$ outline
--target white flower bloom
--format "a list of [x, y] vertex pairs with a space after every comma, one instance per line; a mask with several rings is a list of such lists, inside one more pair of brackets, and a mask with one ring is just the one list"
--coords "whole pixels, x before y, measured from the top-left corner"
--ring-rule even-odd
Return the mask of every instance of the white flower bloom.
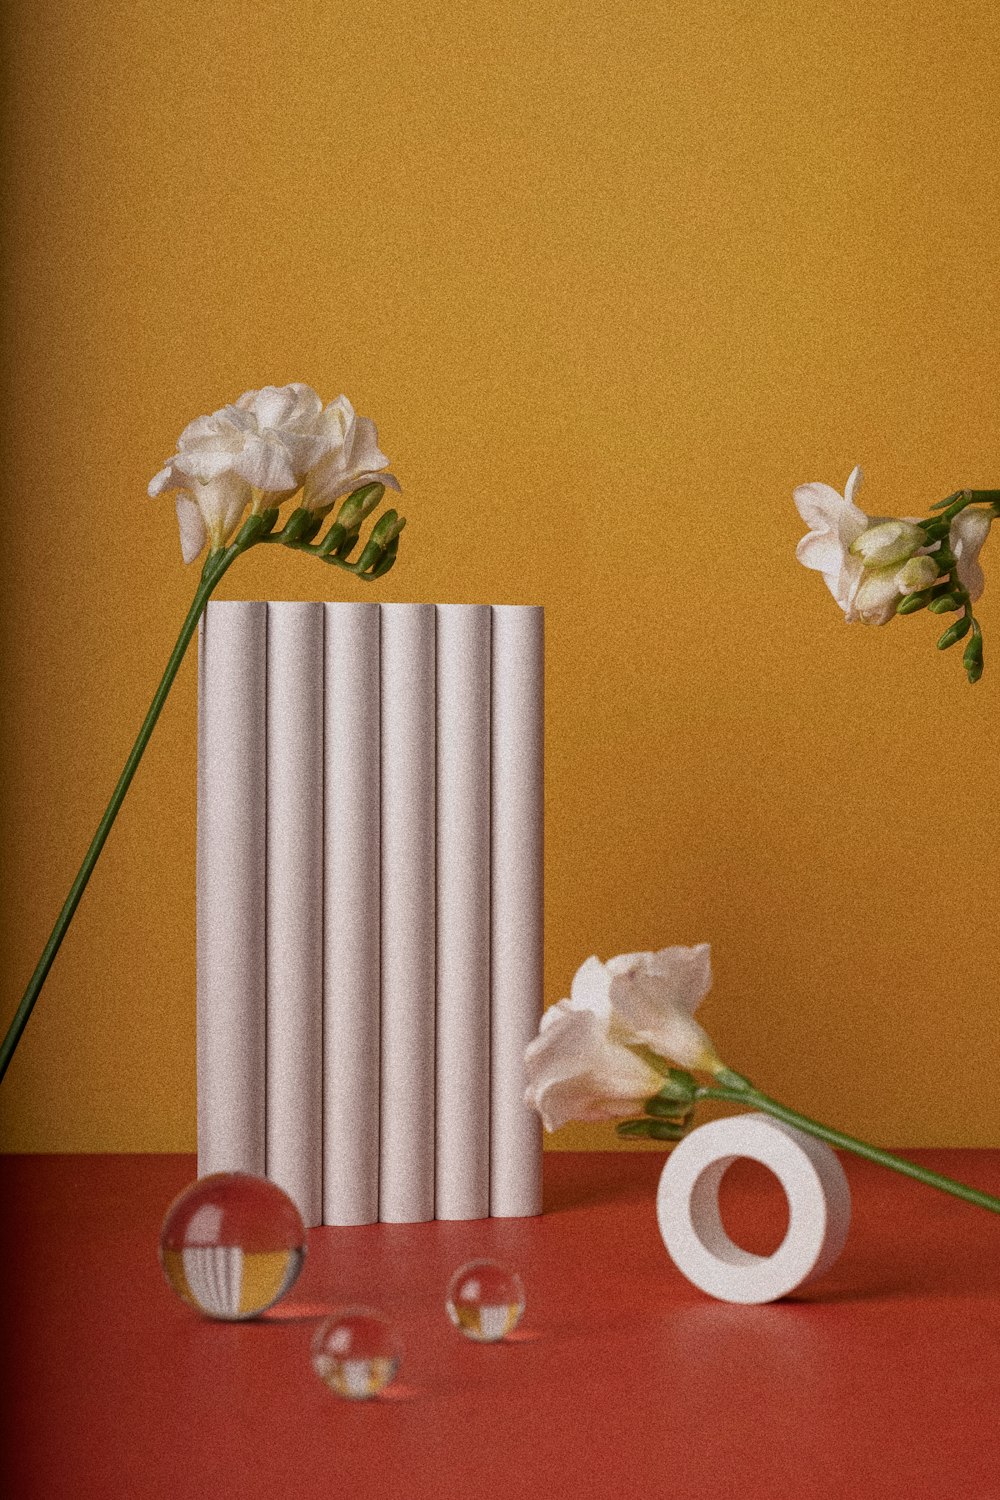
[[925, 535], [913, 518], [891, 519], [867, 516], [854, 502], [864, 476], [857, 466], [849, 477], [843, 496], [826, 484], [814, 483], [798, 486], [794, 492], [795, 505], [810, 531], [799, 543], [795, 555], [806, 567], [820, 572], [849, 623], [884, 624], [894, 617], [900, 597], [927, 585], [912, 582], [921, 571], [907, 570], [914, 556], [923, 556], [934, 549], [921, 546]]
[[981, 596], [984, 586], [984, 576], [978, 561], [979, 553], [989, 534], [993, 518], [987, 511], [966, 509], [959, 512], [952, 520], [949, 535], [950, 546], [956, 560], [956, 572], [961, 583], [968, 590], [971, 600], [975, 601]]
[[853, 501], [863, 479], [862, 469], [855, 467], [850, 474], [843, 497], [830, 486], [822, 483], [810, 483], [796, 487], [793, 497], [801, 518], [810, 529], [797, 546], [796, 557], [806, 567], [820, 572], [837, 603], [846, 613], [861, 580], [863, 561], [850, 551], [855, 541], [872, 523]]
[[203, 484], [195, 481], [190, 488], [177, 491], [176, 505], [183, 562], [189, 563], [195, 560], [210, 539], [212, 547], [221, 547], [235, 530], [252, 498], [252, 488], [246, 481], [231, 473], [225, 473]]
[[708, 1036], [692, 1015], [711, 986], [710, 945], [702, 944], [691, 947], [669, 947], [659, 952], [624, 955], [608, 961], [607, 968], [611, 975], [610, 1000], [613, 1011], [634, 1039], [684, 1068], [710, 1070], [720, 1063]]
[[538, 1036], [529, 1045], [525, 1053], [526, 1101], [539, 1112], [548, 1131], [554, 1130], [572, 1119], [591, 1121], [615, 1120], [636, 1112], [661, 1086], [662, 1078], [649, 1064], [626, 1048], [609, 999], [611, 974], [595, 956], [582, 965], [573, 980], [570, 997], [545, 1011]]
[[223, 546], [238, 526], [248, 505], [257, 510], [280, 504], [306, 483], [303, 504], [312, 509], [324, 505], [373, 478], [398, 490], [394, 476], [380, 472], [390, 461], [378, 450], [376, 428], [369, 419], [357, 417], [345, 396], [324, 409], [320, 398], [309, 385], [297, 382], [281, 387], [270, 386], [245, 392], [235, 403], [191, 422], [180, 435], [176, 452], [149, 484], [150, 497], [176, 490], [182, 552], [185, 562], [194, 560], [208, 541], [214, 549]]
[[305, 508], [312, 510], [328, 507], [338, 499], [370, 482], [378, 482], [397, 491], [401, 488], [395, 477], [386, 471], [390, 460], [379, 449], [375, 424], [371, 419], [357, 416], [349, 400], [343, 395], [326, 407], [315, 421], [315, 429], [325, 443], [323, 455], [306, 477], [302, 501]]

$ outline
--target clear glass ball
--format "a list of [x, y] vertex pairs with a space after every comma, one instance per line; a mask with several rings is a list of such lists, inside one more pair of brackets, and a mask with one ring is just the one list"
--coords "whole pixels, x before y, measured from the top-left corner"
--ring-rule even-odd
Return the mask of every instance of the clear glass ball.
[[319, 1325], [312, 1340], [311, 1357], [314, 1370], [328, 1388], [343, 1397], [356, 1400], [376, 1397], [396, 1375], [402, 1356], [401, 1346], [391, 1322], [376, 1310], [364, 1307], [350, 1307], [336, 1310]]
[[461, 1266], [452, 1277], [446, 1293], [446, 1310], [453, 1324], [467, 1337], [477, 1342], [495, 1342], [501, 1340], [517, 1326], [525, 1306], [524, 1288], [518, 1275], [498, 1262], [488, 1259], [471, 1261]]
[[168, 1284], [188, 1304], [210, 1318], [233, 1321], [254, 1318], [280, 1300], [298, 1278], [306, 1253], [306, 1233], [300, 1213], [288, 1195], [266, 1178], [244, 1173], [217, 1173], [199, 1179], [182, 1192], [168, 1209], [160, 1232], [159, 1257]]

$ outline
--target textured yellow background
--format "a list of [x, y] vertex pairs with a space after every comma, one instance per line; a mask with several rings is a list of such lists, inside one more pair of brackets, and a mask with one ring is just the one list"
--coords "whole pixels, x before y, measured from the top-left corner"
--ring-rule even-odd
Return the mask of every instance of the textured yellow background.
[[[543, 602], [548, 612], [547, 998], [558, 999], [585, 955], [711, 939], [717, 976], [703, 1017], [726, 1058], [785, 1101], [889, 1144], [998, 1144], [996, 917], [1000, 555], [987, 553], [987, 677], [972, 690], [925, 615], [878, 631], [846, 627], [818, 577], [795, 564], [794, 484], [868, 470], [862, 501], [870, 512], [918, 511], [959, 484], [1000, 485], [997, 415], [1000, 28], [994, 3], [863, 3], [442, 3], [196, 0], [12, 0], [7, 12], [3, 601], [4, 1013], [11, 1014], [146, 708], [196, 581], [180, 562], [172, 506], [144, 492], [185, 421], [263, 383], [302, 379], [374, 416], [403, 485], [410, 530], [380, 598]], [[191, 1149], [194, 1141], [195, 660], [189, 657], [1, 1094], [2, 1140], [10, 1149]], [[219, 597], [333, 598], [340, 575], [265, 548], [227, 576]], [[609, 1129], [566, 1130], [556, 1143], [611, 1145]]]

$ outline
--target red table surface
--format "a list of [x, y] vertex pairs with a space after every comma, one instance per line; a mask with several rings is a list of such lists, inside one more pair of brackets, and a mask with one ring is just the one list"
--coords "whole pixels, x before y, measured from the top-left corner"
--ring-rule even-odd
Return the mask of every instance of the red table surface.
[[[765, 1496], [772, 1500], [879, 1496], [891, 1500], [992, 1500], [1000, 1495], [997, 1406], [1000, 1365], [1000, 1219], [866, 1163], [848, 1159], [855, 1215], [846, 1250], [832, 1272], [797, 1298], [757, 1308], [714, 1303], [686, 1282], [665, 1254], [655, 1220], [657, 1155], [549, 1154], [545, 1162], [545, 1214], [539, 1219], [312, 1230], [306, 1269], [284, 1305], [259, 1323], [215, 1324], [192, 1313], [165, 1286], [155, 1254], [159, 1224], [168, 1202], [194, 1176], [194, 1158], [178, 1156], [34, 1156], [3, 1159], [4, 1493], [19, 1500], [94, 1497], [303, 1500], [476, 1497]], [[379, 1306], [395, 1319], [407, 1352], [396, 1384], [378, 1401], [352, 1404], [331, 1394], [311, 1371], [308, 1351], [315, 1320], [327, 1306], [358, 1301]], [[519, 1334], [503, 1345], [476, 1346], [454, 1331], [443, 1313], [443, 1288], [460, 1261], [489, 1254], [520, 1270], [528, 1305]], [[776, 1182], [740, 1163], [725, 1182], [727, 1225], [749, 1249], [773, 1248], [785, 1210]], [[911, 1152], [914, 1158], [986, 1190], [1000, 1190], [1000, 1151]]]

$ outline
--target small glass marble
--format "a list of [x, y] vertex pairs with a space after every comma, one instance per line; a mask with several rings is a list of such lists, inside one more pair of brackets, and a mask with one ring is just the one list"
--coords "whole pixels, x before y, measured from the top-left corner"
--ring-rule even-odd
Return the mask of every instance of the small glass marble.
[[336, 1310], [319, 1325], [312, 1341], [311, 1358], [314, 1371], [329, 1389], [346, 1399], [360, 1400], [375, 1397], [389, 1384], [398, 1370], [402, 1355], [400, 1343], [389, 1320], [376, 1310], [364, 1307], [351, 1307]]
[[306, 1234], [301, 1216], [291, 1198], [269, 1180], [249, 1174], [232, 1172], [208, 1175], [191, 1184], [168, 1208], [161, 1231], [159, 1246], [160, 1261], [168, 1284], [189, 1306], [214, 1319], [234, 1321], [252, 1319], [279, 1301], [298, 1278], [306, 1253]]
[[479, 1342], [494, 1342], [502, 1340], [517, 1326], [525, 1306], [524, 1288], [518, 1275], [497, 1262], [487, 1259], [471, 1261], [461, 1266], [452, 1277], [446, 1293], [446, 1310], [452, 1322], [466, 1337]]

